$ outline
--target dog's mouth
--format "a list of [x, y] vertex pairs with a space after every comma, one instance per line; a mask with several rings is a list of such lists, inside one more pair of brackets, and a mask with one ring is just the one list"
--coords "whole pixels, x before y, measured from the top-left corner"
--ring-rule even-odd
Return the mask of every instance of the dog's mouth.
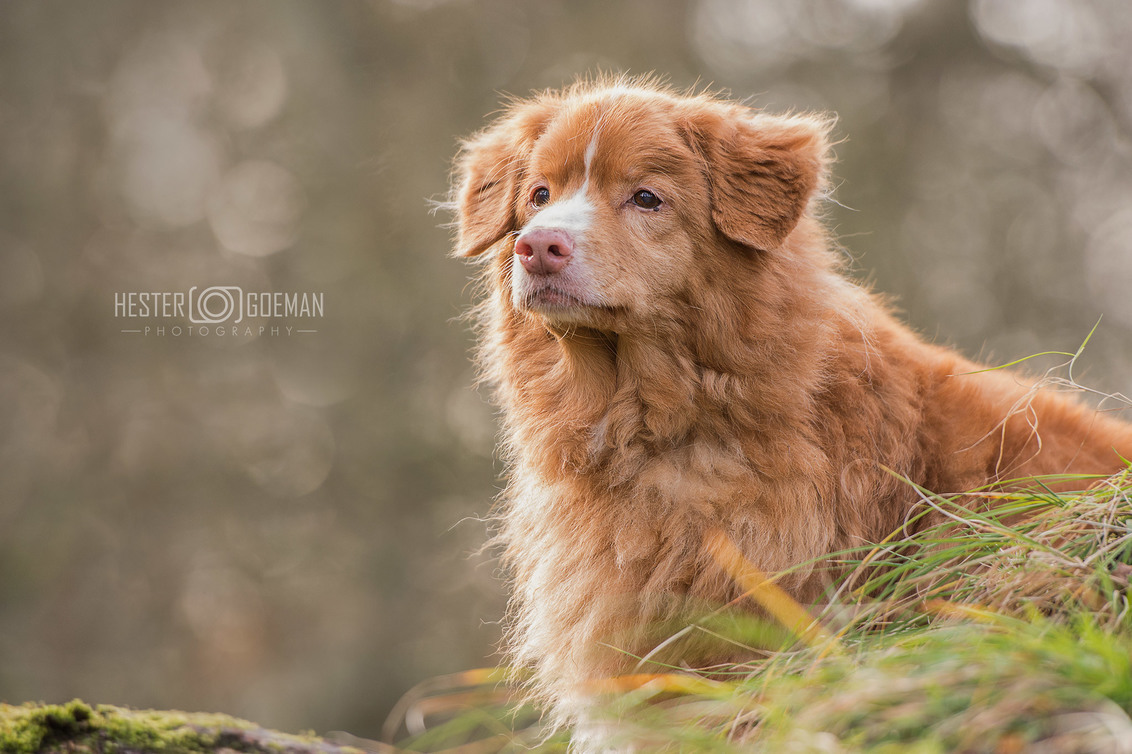
[[584, 285], [579, 285], [577, 281], [563, 276], [555, 276], [548, 278], [533, 278], [529, 276], [520, 276], [513, 284], [513, 302], [517, 309], [536, 314], [551, 322], [562, 324], [585, 324], [592, 327], [607, 322], [609, 316], [616, 314], [618, 308], [608, 305]]
[[528, 308], [536, 310], [559, 311], [578, 308], [587, 306], [586, 302], [577, 296], [554, 286], [543, 286], [538, 289], [527, 293], [523, 299], [524, 305]]

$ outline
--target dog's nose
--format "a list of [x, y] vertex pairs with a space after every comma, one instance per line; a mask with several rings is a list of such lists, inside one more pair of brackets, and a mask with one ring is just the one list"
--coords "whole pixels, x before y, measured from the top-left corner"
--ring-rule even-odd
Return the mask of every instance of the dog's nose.
[[573, 238], [563, 230], [538, 228], [527, 231], [520, 235], [515, 244], [515, 253], [523, 267], [529, 274], [546, 275], [559, 272], [565, 267], [573, 251]]

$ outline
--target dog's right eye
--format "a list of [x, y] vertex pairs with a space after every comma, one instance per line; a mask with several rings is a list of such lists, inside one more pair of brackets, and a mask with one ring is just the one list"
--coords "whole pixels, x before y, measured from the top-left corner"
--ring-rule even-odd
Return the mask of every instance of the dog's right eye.
[[531, 204], [536, 207], [540, 207], [546, 204], [550, 201], [550, 190], [544, 186], [541, 186], [534, 189], [531, 194], [530, 201]]

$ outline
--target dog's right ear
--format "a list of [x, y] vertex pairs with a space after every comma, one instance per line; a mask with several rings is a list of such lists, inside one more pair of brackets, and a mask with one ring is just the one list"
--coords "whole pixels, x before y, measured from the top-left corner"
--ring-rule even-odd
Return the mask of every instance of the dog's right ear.
[[519, 103], [492, 125], [464, 142], [456, 159], [455, 190], [458, 233], [455, 256], [472, 257], [482, 253], [508, 234], [518, 229], [516, 212], [517, 194], [532, 146], [545, 127], [551, 112], [550, 104], [544, 101]]

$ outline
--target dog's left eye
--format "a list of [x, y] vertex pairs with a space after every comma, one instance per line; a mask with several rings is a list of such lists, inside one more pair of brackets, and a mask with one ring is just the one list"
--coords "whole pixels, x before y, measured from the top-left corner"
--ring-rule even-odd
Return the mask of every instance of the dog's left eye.
[[645, 189], [641, 189], [634, 194], [631, 200], [637, 207], [650, 210], [657, 209], [662, 203], [660, 198], [650, 191]]

